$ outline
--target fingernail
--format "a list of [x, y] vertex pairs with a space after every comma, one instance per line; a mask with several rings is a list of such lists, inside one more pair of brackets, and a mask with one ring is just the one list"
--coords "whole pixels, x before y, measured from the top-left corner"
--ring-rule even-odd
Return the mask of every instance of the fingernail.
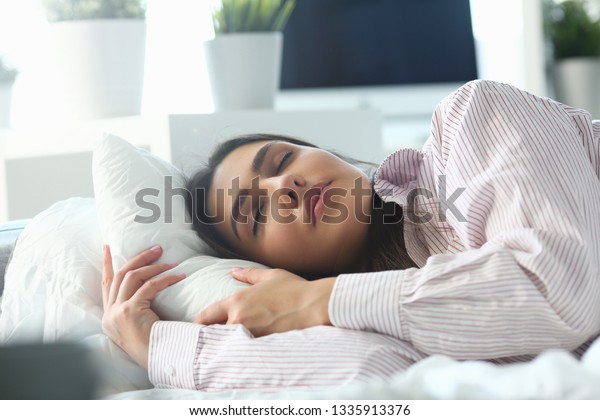
[[186, 277], [186, 274], [185, 273], [181, 273], [176, 276], [181, 279], [182, 279]]
[[159, 251], [162, 248], [158, 245], [153, 246], [151, 249], [150, 247], [150, 251], [155, 252]]
[[243, 269], [240, 267], [234, 267], [230, 270], [233, 272], [241, 271]]
[[104, 243], [102, 250], [104, 254], [107, 252], [107, 247], [109, 247], [105, 244]]
[[171, 263], [167, 265], [171, 268], [173, 268], [179, 265], [178, 263]]

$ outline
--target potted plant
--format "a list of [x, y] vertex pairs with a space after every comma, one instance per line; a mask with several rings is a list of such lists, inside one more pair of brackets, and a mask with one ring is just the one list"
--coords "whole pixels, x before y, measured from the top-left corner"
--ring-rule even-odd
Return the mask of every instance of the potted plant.
[[0, 55], [0, 127], [8, 127], [10, 124], [10, 114], [12, 91], [13, 85], [18, 73], [16, 69], [9, 65], [4, 58]]
[[282, 31], [295, 7], [295, 0], [220, 0], [213, 10], [213, 22], [215, 37], [205, 43], [205, 54], [215, 109], [273, 108], [280, 81], [283, 41]]
[[145, 19], [146, 3], [142, 0], [42, 0], [50, 26], [55, 48], [58, 84], [64, 98], [65, 110], [70, 117], [81, 119], [97, 119], [140, 114], [143, 87], [145, 54], [146, 24]]
[[600, 117], [600, 19], [592, 14], [594, 3], [588, 0], [570, 0], [566, 1], [552, 0], [546, 0], [545, 7], [545, 25], [552, 49], [553, 55], [552, 67], [556, 97], [561, 102], [590, 111], [595, 118]]

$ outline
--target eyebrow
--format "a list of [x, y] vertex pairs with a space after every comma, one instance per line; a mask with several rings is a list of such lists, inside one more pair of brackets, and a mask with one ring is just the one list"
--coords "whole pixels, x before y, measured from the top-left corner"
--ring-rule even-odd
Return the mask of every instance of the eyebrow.
[[[238, 240], [241, 240], [237, 227], [238, 223], [237, 219], [239, 218], [240, 212], [248, 196], [248, 189], [240, 189], [240, 191], [233, 202], [231, 221], [231, 226], [234, 233]], [[262, 146], [255, 155], [251, 164], [251, 169], [254, 174], [259, 174], [262, 169], [266, 156], [270, 148], [273, 144], [273, 142], [269, 142]]]
[[266, 156], [270, 148], [273, 144], [273, 142], [269, 142], [264, 145], [259, 149], [254, 158], [251, 167], [252, 171], [256, 174], [258, 174], [262, 168]]

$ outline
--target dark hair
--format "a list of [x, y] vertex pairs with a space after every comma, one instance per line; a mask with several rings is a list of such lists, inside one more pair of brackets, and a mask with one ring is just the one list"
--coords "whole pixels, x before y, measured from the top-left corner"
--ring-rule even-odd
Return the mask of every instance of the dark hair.
[[[290, 136], [269, 134], [252, 134], [233, 138], [217, 145], [206, 164], [186, 181], [187, 190], [191, 193], [186, 195], [186, 206], [192, 217], [193, 228], [201, 239], [211, 247], [217, 256], [224, 258], [246, 259], [246, 257], [235, 252], [215, 228], [214, 222], [207, 213], [206, 206], [207, 194], [211, 186], [215, 170], [228, 155], [241, 146], [264, 141], [282, 141], [297, 145], [314, 148], [320, 148], [311, 143]], [[364, 262], [361, 266], [360, 271], [379, 271], [410, 268], [415, 266], [406, 251], [403, 235], [403, 209], [394, 202], [384, 202], [377, 194], [373, 192], [373, 208], [371, 216], [371, 224], [368, 235], [367, 253]], [[369, 163], [344, 156], [336, 152], [331, 152], [345, 161], [355, 165], [374, 165]]]
[[373, 190], [373, 205], [371, 215], [371, 221], [367, 239], [367, 249], [365, 259], [363, 266], [363, 271], [368, 272], [405, 269], [417, 266], [408, 255], [404, 240], [404, 227], [403, 222], [406, 215], [403, 208], [395, 202], [384, 202], [377, 193]]

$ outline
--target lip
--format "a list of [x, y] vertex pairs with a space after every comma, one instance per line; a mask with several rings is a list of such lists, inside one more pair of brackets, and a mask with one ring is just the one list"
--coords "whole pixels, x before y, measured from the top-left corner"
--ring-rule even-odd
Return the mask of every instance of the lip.
[[309, 189], [305, 191], [303, 200], [305, 212], [313, 227], [320, 218], [323, 213], [325, 205], [323, 199], [324, 193], [326, 189], [332, 182], [322, 182], [313, 185]]

